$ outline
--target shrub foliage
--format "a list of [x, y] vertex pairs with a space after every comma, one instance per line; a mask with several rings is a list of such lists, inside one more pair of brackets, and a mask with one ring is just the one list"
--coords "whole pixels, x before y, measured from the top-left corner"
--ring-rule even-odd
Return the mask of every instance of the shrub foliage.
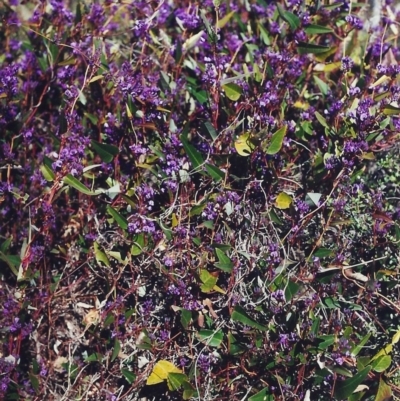
[[60, 0], [18, 2], [0, 2], [0, 149], [1, 153], [0, 324], [0, 398], [7, 400], [129, 400], [146, 399], [249, 400], [385, 400], [399, 393], [397, 342], [400, 334], [398, 282], [400, 228], [399, 159], [399, 11], [387, 0], [371, 24], [369, 4], [341, 1], [133, 1], [69, 2]]

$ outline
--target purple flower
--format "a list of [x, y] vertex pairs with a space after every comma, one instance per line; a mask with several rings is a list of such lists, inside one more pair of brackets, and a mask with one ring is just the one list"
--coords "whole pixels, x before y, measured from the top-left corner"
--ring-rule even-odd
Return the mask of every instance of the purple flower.
[[363, 24], [362, 20], [358, 17], [353, 15], [347, 15], [345, 19], [348, 24], [353, 28], [360, 30], [363, 28]]
[[284, 291], [282, 290], [278, 290], [274, 292], [271, 295], [271, 297], [275, 298], [278, 301], [284, 301], [285, 299]]
[[289, 338], [288, 334], [279, 334], [279, 344], [283, 346], [285, 348], [289, 346]]
[[342, 58], [341, 63], [341, 70], [345, 72], [350, 71], [354, 64], [353, 60], [348, 56], [346, 56]]

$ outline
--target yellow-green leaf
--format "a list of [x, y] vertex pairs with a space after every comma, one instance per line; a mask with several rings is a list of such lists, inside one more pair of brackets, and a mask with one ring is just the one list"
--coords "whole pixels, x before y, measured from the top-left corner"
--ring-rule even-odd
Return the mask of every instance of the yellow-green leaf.
[[383, 372], [389, 368], [392, 362], [392, 359], [390, 355], [383, 355], [376, 359], [372, 364], [372, 366], [373, 370], [380, 373]]
[[392, 344], [397, 344], [395, 343], [399, 342], [400, 338], [400, 330], [398, 330], [395, 334], [392, 339]]
[[285, 192], [281, 192], [277, 197], [275, 201], [275, 206], [279, 209], [285, 209], [289, 208], [292, 202], [292, 197], [286, 193]]
[[200, 279], [203, 283], [200, 287], [201, 291], [207, 293], [214, 289], [215, 284], [216, 286], [217, 278], [210, 274], [207, 270], [203, 269], [200, 272]]
[[394, 105], [390, 104], [384, 107], [383, 112], [386, 115], [393, 115], [400, 114], [400, 108]]
[[228, 83], [224, 85], [222, 85], [222, 87], [225, 93], [228, 98], [229, 99], [233, 101], [237, 101], [240, 97], [242, 93], [242, 88], [238, 85], [234, 83]]
[[217, 27], [221, 29], [222, 28], [227, 24], [233, 15], [234, 15], [235, 11], [232, 11], [227, 14], [221, 19], [218, 22]]
[[110, 263], [108, 258], [106, 254], [100, 250], [99, 245], [97, 241], [95, 241], [94, 244], [94, 252], [97, 263], [101, 264], [100, 263], [100, 262], [104, 263], [107, 267], [110, 267]]
[[250, 142], [250, 134], [251, 133], [247, 132], [238, 137], [235, 142], [234, 145], [236, 150], [239, 155], [244, 156], [249, 156], [254, 149], [255, 148], [254, 144]]
[[40, 166], [40, 169], [46, 181], [50, 182], [54, 181], [55, 175], [55, 174], [51, 169], [51, 168], [44, 164]]
[[361, 155], [362, 159], [367, 160], [375, 160], [375, 156], [373, 152], [366, 152]]
[[323, 63], [319, 63], [314, 66], [313, 71], [320, 72], [324, 72], [329, 73], [327, 72], [332, 72], [340, 68], [341, 64], [340, 60], [339, 62], [329, 63], [327, 64]]
[[156, 384], [161, 383], [165, 380], [167, 380], [169, 374], [172, 373], [182, 373], [182, 370], [178, 368], [173, 364], [171, 362], [164, 360], [158, 361], [155, 365], [152, 372], [147, 380], [146, 385], [152, 385]]
[[173, 213], [172, 216], [172, 226], [173, 228], [179, 225], [179, 222], [177, 217], [175, 213]]
[[216, 285], [214, 285], [213, 290], [220, 293], [225, 295], [226, 293], [226, 291], [225, 291], [218, 286]]
[[376, 355], [371, 358], [371, 362], [382, 356], [384, 356], [388, 355], [392, 352], [393, 348], [393, 345], [391, 344], [389, 344], [384, 347], [386, 348], [381, 349]]

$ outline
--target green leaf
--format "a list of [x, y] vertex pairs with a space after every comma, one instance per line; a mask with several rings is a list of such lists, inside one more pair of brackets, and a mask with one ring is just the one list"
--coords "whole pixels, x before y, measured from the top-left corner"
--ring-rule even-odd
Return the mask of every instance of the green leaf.
[[88, 356], [88, 357], [84, 359], [86, 363], [87, 362], [101, 362], [102, 356], [100, 353], [94, 353]]
[[40, 373], [40, 366], [36, 359], [33, 359], [32, 362], [32, 370], [33, 374], [35, 374], [36, 375]]
[[315, 317], [313, 321], [313, 323], [311, 327], [310, 332], [316, 336], [317, 335], [319, 331], [320, 323], [321, 319], [319, 317]]
[[[331, 11], [336, 9], [339, 8], [345, 4], [342, 0], [342, 2], [339, 1], [332, 4], [324, 4], [323, 8], [326, 10], [327, 10]], [[363, 3], [362, 5], [364, 5]]]
[[125, 378], [128, 382], [130, 384], [132, 384], [136, 379], [136, 375], [131, 371], [125, 368], [123, 368], [122, 367], [121, 372]]
[[325, 297], [327, 298], [322, 298], [321, 301], [327, 308], [332, 309], [339, 309], [341, 305], [340, 304], [337, 298], [331, 297]]
[[116, 155], [118, 155], [119, 151], [118, 147], [111, 145], [98, 142], [92, 139], [91, 144], [93, 148], [97, 153], [99, 155], [103, 162], [108, 163], [112, 161]]
[[132, 256], [137, 256], [141, 254], [145, 245], [145, 237], [143, 233], [137, 235], [131, 247], [130, 252]]
[[200, 167], [204, 162], [204, 160], [200, 152], [191, 145], [188, 141], [186, 137], [187, 136], [181, 135], [180, 139], [183, 145], [185, 151], [191, 162], [194, 169], [196, 169]]
[[319, 349], [323, 350], [334, 344], [336, 337], [335, 335], [321, 335], [323, 336], [318, 336], [318, 340], [319, 339], [323, 341], [319, 343], [318, 346]]
[[151, 339], [150, 339], [146, 330], [144, 329], [143, 329], [140, 334], [140, 339], [139, 343], [135, 344], [137, 345], [137, 348], [145, 350], [150, 350], [152, 347]]
[[205, 166], [208, 173], [215, 182], [219, 182], [221, 179], [225, 178], [225, 173], [218, 168], [210, 164], [206, 164], [206, 166]]
[[233, 264], [229, 257], [226, 256], [223, 251], [217, 248], [215, 250], [219, 262], [215, 263], [215, 266], [220, 269], [224, 271], [229, 273], [232, 272], [233, 266]]
[[0, 260], [3, 260], [9, 267], [13, 273], [14, 275], [18, 277], [18, 269], [21, 263], [20, 257], [17, 255], [6, 255], [2, 252], [0, 252]]
[[346, 399], [355, 391], [359, 384], [361, 384], [367, 376], [370, 370], [371, 370], [371, 366], [368, 366], [359, 372], [353, 377], [340, 382], [336, 380], [336, 385], [334, 393], [335, 398], [340, 399]]
[[269, 329], [268, 328], [260, 324], [250, 317], [242, 307], [238, 305], [236, 305], [233, 312], [231, 316], [232, 320], [235, 321], [240, 322], [250, 327], [252, 327], [263, 331], [267, 331]]
[[264, 389], [250, 397], [248, 400], [249, 401], [273, 401], [274, 399], [272, 395], [268, 392], [268, 388], [264, 388]]
[[197, 393], [194, 388], [188, 381], [184, 381], [182, 384], [183, 390], [184, 388], [183, 395], [183, 400], [188, 400], [192, 398], [193, 397], [197, 398]]
[[181, 323], [185, 330], [187, 330], [192, 320], [192, 313], [190, 310], [182, 309], [181, 310], [181, 320], [180, 318]]
[[272, 221], [273, 222], [278, 225], [282, 225], [283, 223], [276, 213], [274, 209], [271, 209], [269, 212], [269, 216]]
[[120, 215], [121, 214], [109, 205], [107, 205], [107, 211], [114, 219], [117, 223], [123, 230], [127, 230], [128, 226], [128, 222], [126, 218]]
[[197, 335], [201, 342], [202, 342], [212, 347], [218, 347], [220, 346], [222, 342], [224, 337], [224, 332], [223, 334], [222, 330], [217, 331], [213, 330], [207, 330], [205, 329], [198, 332], [197, 331]]
[[192, 241], [193, 241], [194, 244], [198, 247], [200, 247], [202, 244], [202, 242], [200, 238], [198, 237], [194, 237]]
[[31, 373], [29, 375], [29, 379], [33, 389], [34, 389], [37, 394], [39, 393], [39, 381], [37, 376]]
[[177, 40], [175, 51], [175, 53], [174, 58], [177, 65], [179, 65], [181, 63], [182, 55], [182, 44], [180, 40]]
[[80, 192], [84, 194], [92, 196], [97, 194], [96, 193], [90, 190], [83, 184], [78, 180], [70, 174], [68, 174], [63, 178], [64, 183], [74, 188]]
[[203, 126], [210, 136], [213, 141], [218, 137], [218, 133], [217, 132], [211, 123], [212, 122], [206, 121], [203, 125]]
[[76, 8], [74, 21], [74, 25], [77, 25], [81, 23], [82, 19], [81, 5], [79, 1], [78, 1], [76, 5]]
[[214, 221], [212, 220], [206, 220], [208, 221], [204, 221], [201, 225], [202, 226], [212, 230], [214, 229]]
[[327, 46], [318, 45], [316, 44], [303, 42], [299, 42], [297, 48], [298, 53], [302, 55], [307, 54], [322, 54], [331, 50], [331, 48]]
[[94, 243], [94, 253], [97, 263], [100, 263], [101, 262], [108, 267], [110, 267], [110, 263], [106, 254], [100, 250], [99, 244], [96, 240]]
[[283, 126], [272, 135], [271, 141], [266, 153], [270, 155], [274, 155], [278, 153], [280, 150], [282, 146], [284, 137], [285, 137], [287, 130], [287, 126]]
[[395, 232], [396, 242], [400, 241], [400, 228], [399, 224], [395, 224]]
[[113, 314], [112, 313], [108, 313], [106, 318], [103, 323], [103, 327], [106, 327], [113, 323], [115, 320], [115, 318]]
[[44, 164], [40, 166], [40, 169], [46, 181], [50, 182], [54, 181], [55, 175], [51, 168]]
[[277, 2], [277, 8], [280, 16], [283, 20], [287, 22], [292, 30], [296, 30], [300, 26], [301, 22], [299, 18], [294, 14], [290, 12], [284, 10], [281, 5]]
[[234, 83], [228, 83], [224, 85], [222, 85], [222, 89], [223, 89], [225, 93], [228, 98], [229, 99], [233, 101], [237, 101], [240, 97], [242, 93], [242, 88], [238, 85]]
[[319, 88], [322, 94], [325, 96], [328, 94], [329, 90], [330, 90], [328, 85], [322, 80], [318, 77], [317, 76], [313, 76], [313, 78], [315, 82]]
[[381, 373], [388, 369], [390, 366], [392, 362], [392, 359], [390, 355], [383, 355], [373, 361], [372, 365], [372, 369], [377, 372], [380, 373]]
[[320, 34], [325, 34], [334, 32], [332, 29], [327, 27], [318, 25], [311, 24], [304, 28], [305, 32], [309, 35]]
[[315, 116], [321, 125], [325, 128], [330, 129], [330, 128], [326, 120], [319, 112], [315, 112]]
[[121, 347], [120, 341], [116, 338], [114, 344], [113, 350], [111, 358], [111, 362], [112, 362], [118, 357]]
[[189, 213], [191, 217], [194, 216], [200, 215], [203, 211], [206, 206], [206, 202], [205, 202], [198, 205], [194, 205], [191, 209]]
[[189, 90], [189, 91], [198, 102], [202, 104], [206, 103], [208, 100], [208, 96], [207, 92], [203, 90], [197, 91], [193, 89]]
[[231, 332], [228, 332], [228, 344], [229, 354], [232, 355], [237, 355], [242, 353], [246, 351], [248, 349], [247, 348], [244, 344], [237, 342], [236, 338], [233, 336]]
[[333, 252], [332, 250], [325, 248], [320, 248], [314, 252], [313, 256], [320, 258], [331, 256]]
[[351, 371], [350, 370], [340, 366], [333, 366], [331, 369], [335, 372], [347, 377], [353, 377], [353, 375]]
[[355, 346], [351, 351], [351, 353], [353, 356], [357, 356], [360, 351], [361, 351], [363, 347], [367, 342], [372, 334], [373, 333], [369, 332], [363, 338], [360, 343]]
[[212, 291], [217, 282], [217, 278], [210, 274], [207, 270], [201, 268], [200, 273], [200, 279], [203, 283], [200, 287], [201, 291], [205, 293]]
[[67, 372], [67, 377], [68, 377], [74, 380], [78, 374], [79, 370], [79, 366], [75, 364], [72, 364], [68, 362], [64, 363], [61, 364], [61, 365]]
[[179, 389], [182, 385], [186, 380], [187, 382], [188, 378], [185, 374], [181, 373], [173, 372], [169, 372], [167, 378], [168, 387], [170, 391], [175, 391]]
[[258, 26], [259, 32], [260, 30], [260, 35], [262, 40], [266, 46], [270, 46], [271, 44], [271, 39], [269, 35], [269, 32], [265, 28], [262, 23], [259, 23]]
[[294, 297], [300, 288], [301, 286], [298, 284], [292, 281], [289, 281], [286, 287], [285, 292], [285, 300], [288, 302]]
[[90, 113], [85, 112], [84, 114], [86, 118], [87, 117], [92, 123], [92, 124], [97, 125], [98, 121], [98, 116], [94, 115]]
[[10, 237], [6, 239], [0, 246], [0, 252], [7, 252], [10, 246], [12, 241], [12, 237]]

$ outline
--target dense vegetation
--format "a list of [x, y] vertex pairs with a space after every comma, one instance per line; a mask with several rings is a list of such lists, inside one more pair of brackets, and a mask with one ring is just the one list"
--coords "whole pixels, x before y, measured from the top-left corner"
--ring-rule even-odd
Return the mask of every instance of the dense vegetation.
[[368, 4], [344, 1], [143, 1], [0, 1], [0, 192], [0, 341], [0, 400], [178, 400], [388, 400], [400, 393], [398, 342], [400, 334], [398, 281], [400, 252], [399, 79], [399, 14], [391, 1], [384, 2], [380, 18], [370, 25]]

